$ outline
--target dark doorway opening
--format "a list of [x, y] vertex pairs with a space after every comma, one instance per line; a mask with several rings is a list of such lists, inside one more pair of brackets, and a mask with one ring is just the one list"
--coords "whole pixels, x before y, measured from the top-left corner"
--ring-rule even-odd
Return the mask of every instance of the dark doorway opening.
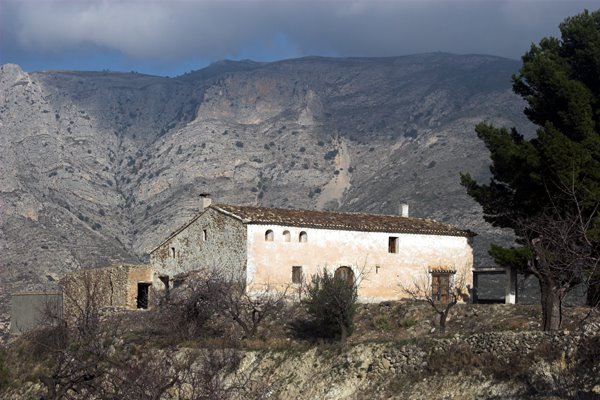
[[149, 292], [149, 288], [151, 285], [151, 283], [138, 283], [137, 290], [138, 290], [137, 295], [137, 308], [140, 309], [146, 309], [148, 308]]

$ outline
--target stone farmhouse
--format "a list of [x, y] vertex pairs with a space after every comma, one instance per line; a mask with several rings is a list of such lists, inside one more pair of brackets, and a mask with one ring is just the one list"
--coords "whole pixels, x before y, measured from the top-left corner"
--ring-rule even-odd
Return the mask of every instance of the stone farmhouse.
[[466, 280], [471, 284], [473, 261], [471, 239], [475, 233], [430, 220], [407, 217], [408, 205], [403, 205], [401, 215], [382, 215], [358, 213], [345, 213], [213, 204], [208, 195], [202, 195], [202, 211], [188, 223], [176, 231], [150, 253], [150, 262], [155, 274], [168, 288], [176, 275], [192, 271], [215, 268], [227, 273], [245, 279], [248, 292], [259, 291], [266, 287], [279, 289], [297, 287], [310, 280], [310, 276], [326, 269], [347, 279], [355, 279], [359, 283], [358, 290], [359, 300], [363, 302], [375, 302], [400, 299], [404, 296], [400, 284], [408, 285], [423, 272], [429, 272], [435, 296], [442, 298], [447, 295], [449, 282], [456, 270], [466, 271]]
[[108, 267], [84, 269], [68, 273], [60, 280], [60, 290], [55, 292], [27, 292], [13, 293], [11, 300], [11, 315], [10, 330], [12, 335], [17, 335], [44, 324], [51, 323], [53, 319], [71, 318], [83, 308], [90, 306], [102, 309], [144, 309], [149, 307], [152, 286], [156, 277], [152, 268], [147, 265], [115, 265]]
[[415, 277], [428, 273], [433, 295], [443, 301], [448, 294], [450, 281], [457, 270], [462, 270], [468, 283], [472, 285], [473, 257], [471, 245], [472, 232], [430, 220], [407, 217], [407, 206], [403, 205], [401, 215], [382, 215], [358, 213], [345, 213], [213, 204], [209, 196], [202, 196], [202, 211], [188, 223], [176, 231], [150, 253], [150, 265], [116, 265], [101, 268], [85, 269], [69, 273], [61, 280], [61, 291], [49, 293], [16, 293], [12, 295], [11, 318], [11, 333], [18, 334], [40, 324], [49, 308], [66, 318], [80, 305], [92, 300], [100, 308], [148, 309], [154, 289], [168, 291], [191, 272], [217, 269], [229, 277], [244, 279], [249, 293], [267, 288], [278, 290], [301, 289], [311, 276], [325, 269], [348, 280], [358, 282], [359, 301], [374, 302], [402, 299], [401, 285], [410, 285]]

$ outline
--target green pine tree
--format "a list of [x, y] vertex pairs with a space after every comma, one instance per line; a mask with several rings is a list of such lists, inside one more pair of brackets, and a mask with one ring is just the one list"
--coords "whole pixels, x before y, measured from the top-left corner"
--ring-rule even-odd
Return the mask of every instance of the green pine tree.
[[592, 12], [587, 11], [564, 20], [560, 25], [561, 38], [550, 37], [542, 39], [538, 45], [533, 44], [522, 58], [523, 66], [513, 78], [513, 90], [528, 103], [524, 113], [538, 128], [534, 138], [526, 139], [514, 129], [509, 130], [482, 123], [476, 126], [477, 136], [483, 140], [491, 154], [491, 181], [487, 184], [478, 183], [467, 174], [461, 176], [461, 182], [468, 192], [483, 208], [485, 219], [495, 226], [514, 229], [519, 247], [509, 248], [493, 246], [490, 253], [499, 265], [516, 266], [522, 271], [532, 273], [539, 279], [542, 298], [543, 324], [545, 330], [560, 329], [562, 301], [565, 295], [576, 286], [589, 281], [590, 276], [597, 275], [600, 223], [597, 208], [600, 194], [600, 10]]

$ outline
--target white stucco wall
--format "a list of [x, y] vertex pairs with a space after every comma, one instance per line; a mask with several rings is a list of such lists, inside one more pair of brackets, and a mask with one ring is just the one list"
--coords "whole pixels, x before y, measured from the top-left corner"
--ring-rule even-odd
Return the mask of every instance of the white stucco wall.
[[[356, 275], [362, 274], [358, 293], [361, 302], [372, 302], [404, 298], [399, 283], [410, 284], [414, 277], [433, 266], [447, 266], [459, 269], [468, 269], [467, 280], [470, 285], [472, 277], [471, 271], [473, 263], [472, 249], [466, 237], [371, 232], [345, 231], [324, 229], [302, 228], [286, 226], [249, 224], [247, 228], [247, 274], [250, 290], [258, 290], [265, 285], [284, 287], [292, 283], [292, 266], [302, 266], [306, 281], [310, 281], [310, 276], [326, 268], [332, 272], [341, 266], [351, 267]], [[388, 253], [388, 240], [390, 236], [398, 237], [398, 253]], [[265, 241], [265, 232], [270, 229], [274, 231], [274, 242]], [[307, 243], [299, 243], [299, 234], [302, 230], [308, 233]], [[287, 230], [291, 233], [291, 242], [285, 242], [282, 233]]]

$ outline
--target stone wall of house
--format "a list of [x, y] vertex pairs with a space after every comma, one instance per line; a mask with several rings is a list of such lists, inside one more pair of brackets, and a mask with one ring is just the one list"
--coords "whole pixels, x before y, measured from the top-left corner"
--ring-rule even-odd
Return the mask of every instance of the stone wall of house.
[[[401, 285], [410, 286], [415, 279], [428, 281], [428, 269], [435, 267], [450, 267], [465, 277], [465, 284], [472, 285], [472, 275], [473, 257], [472, 249], [466, 237], [434, 235], [352, 231], [255, 224], [248, 226], [248, 278], [253, 290], [258, 290], [265, 285], [284, 287], [292, 285], [292, 267], [301, 267], [305, 282], [310, 280], [310, 276], [320, 272], [325, 268], [334, 273], [339, 267], [348, 267], [353, 271], [359, 282], [359, 299], [363, 302], [375, 302], [405, 298]], [[397, 237], [396, 252], [390, 253], [388, 247], [390, 237]], [[273, 241], [266, 240], [266, 231], [273, 231]], [[302, 232], [306, 233], [306, 242], [299, 240]]]
[[190, 224], [152, 252], [150, 256], [150, 263], [159, 275], [167, 275], [171, 276], [195, 270], [216, 268], [229, 274], [242, 274], [246, 267], [246, 227], [241, 221], [210, 208], [209, 208]]

